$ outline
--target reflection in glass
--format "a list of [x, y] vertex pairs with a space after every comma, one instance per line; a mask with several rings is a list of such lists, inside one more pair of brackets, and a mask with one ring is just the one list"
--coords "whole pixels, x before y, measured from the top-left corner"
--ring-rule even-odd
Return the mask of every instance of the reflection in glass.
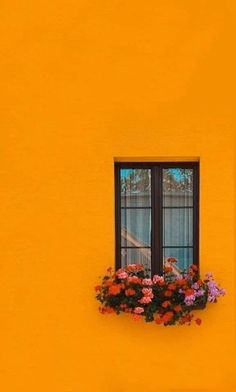
[[162, 186], [163, 206], [162, 210], [163, 224], [163, 254], [164, 260], [168, 257], [176, 257], [178, 261], [177, 268], [186, 269], [191, 264], [193, 263], [193, 248], [183, 248], [189, 246], [193, 247], [193, 169], [176, 168], [163, 169], [162, 174], [163, 181]]
[[163, 206], [193, 206], [193, 169], [171, 168], [163, 169]]
[[163, 251], [163, 255], [164, 261], [169, 257], [175, 257], [178, 261], [178, 263], [176, 265], [177, 268], [181, 270], [186, 269], [193, 263], [193, 248], [164, 248]]
[[133, 209], [121, 209], [121, 246], [131, 246], [135, 247], [150, 246], [151, 244], [151, 208], [144, 209], [140, 209], [137, 208]]
[[121, 251], [121, 266], [123, 267], [129, 264], [135, 263], [136, 264], [143, 264], [146, 268], [150, 269], [151, 267], [151, 249], [149, 248], [126, 248], [122, 248]]
[[192, 208], [163, 208], [163, 246], [193, 246], [193, 212]]
[[121, 196], [121, 207], [141, 207], [146, 206], [151, 207], [151, 169], [121, 169], [120, 172]]

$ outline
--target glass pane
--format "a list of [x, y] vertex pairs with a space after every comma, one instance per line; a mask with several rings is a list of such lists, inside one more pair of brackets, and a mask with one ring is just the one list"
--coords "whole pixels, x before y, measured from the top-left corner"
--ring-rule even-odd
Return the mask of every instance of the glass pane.
[[164, 258], [163, 263], [169, 257], [175, 257], [178, 261], [174, 267], [181, 270], [188, 268], [193, 262], [193, 248], [164, 248], [163, 251]]
[[193, 169], [171, 168], [163, 169], [163, 206], [193, 206]]
[[120, 169], [121, 195], [121, 206], [124, 207], [130, 207], [130, 206], [134, 207], [151, 206], [151, 169]]
[[131, 248], [127, 249], [121, 249], [121, 266], [123, 267], [129, 264], [134, 264], [132, 263], [138, 264], [142, 264], [147, 268], [151, 269], [151, 249], [149, 248], [141, 248], [139, 249], [135, 248], [129, 249]]
[[193, 246], [193, 212], [192, 208], [163, 208], [163, 246]]
[[151, 208], [143, 209], [134, 209], [121, 209], [121, 246], [131, 246], [135, 247], [144, 246], [151, 246]]

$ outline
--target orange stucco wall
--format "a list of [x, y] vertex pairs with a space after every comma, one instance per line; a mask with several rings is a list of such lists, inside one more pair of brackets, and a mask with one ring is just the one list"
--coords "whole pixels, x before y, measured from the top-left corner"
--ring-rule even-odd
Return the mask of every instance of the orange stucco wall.
[[[195, 391], [236, 391], [235, 362], [235, 311], [234, 198], [235, 66], [233, 59], [235, 40], [233, 2], [229, 1], [108, 1], [62, 0], [34, 2], [14, 1], [3, 2], [1, 9], [1, 28], [0, 185], [1, 222], [0, 249], [0, 335], [1, 339], [0, 388], [3, 392], [53, 391], [58, 392]], [[201, 326], [166, 328], [150, 324], [136, 323], [128, 316], [103, 316], [98, 313], [93, 290], [98, 278], [114, 260], [114, 187], [113, 168], [114, 158], [166, 159], [199, 157], [201, 166], [200, 247], [202, 273], [212, 270], [229, 294], [219, 302], [199, 314], [203, 321]]]

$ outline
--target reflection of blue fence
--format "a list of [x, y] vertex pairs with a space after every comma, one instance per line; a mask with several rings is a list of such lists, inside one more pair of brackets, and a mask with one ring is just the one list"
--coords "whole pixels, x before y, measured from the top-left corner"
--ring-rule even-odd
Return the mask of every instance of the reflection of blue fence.
[[[185, 270], [193, 261], [193, 211], [191, 205], [191, 197], [183, 193], [179, 193], [175, 195], [165, 195], [165, 201], [163, 209], [163, 253], [164, 259], [171, 256], [178, 258], [178, 267]], [[122, 238], [122, 246], [151, 246], [151, 208], [137, 208], [140, 206], [150, 206], [148, 201], [149, 195], [140, 194], [138, 195], [122, 196], [122, 205], [121, 216]], [[135, 262], [135, 260], [129, 260], [129, 262]], [[138, 200], [138, 206], [135, 205]], [[136, 208], [127, 208], [131, 206]]]
[[121, 222], [122, 226], [130, 235], [135, 237], [139, 242], [139, 246], [151, 246], [151, 209], [131, 209], [123, 210], [122, 208], [121, 215]]

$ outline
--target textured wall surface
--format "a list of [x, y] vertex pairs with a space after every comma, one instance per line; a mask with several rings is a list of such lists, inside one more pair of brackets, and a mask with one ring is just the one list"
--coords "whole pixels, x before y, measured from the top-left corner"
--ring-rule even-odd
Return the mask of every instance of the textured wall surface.
[[[235, 306], [234, 201], [235, 66], [234, 57], [235, 38], [233, 1], [126, 1], [82, 0], [29, 2], [15, 0], [1, 3], [1, 35], [0, 176], [1, 231], [0, 238], [0, 328], [1, 347], [0, 370], [0, 390], [6, 392], [51, 391], [60, 392], [111, 392], [144, 391], [148, 392], [235, 391]], [[202, 272], [212, 271], [229, 293], [217, 304], [198, 314], [203, 320], [201, 327], [164, 327], [135, 322], [128, 316], [103, 316], [98, 313], [93, 288], [99, 275], [114, 262], [114, 189], [113, 166], [115, 157], [157, 159], [200, 157], [201, 166], [200, 247]]]

